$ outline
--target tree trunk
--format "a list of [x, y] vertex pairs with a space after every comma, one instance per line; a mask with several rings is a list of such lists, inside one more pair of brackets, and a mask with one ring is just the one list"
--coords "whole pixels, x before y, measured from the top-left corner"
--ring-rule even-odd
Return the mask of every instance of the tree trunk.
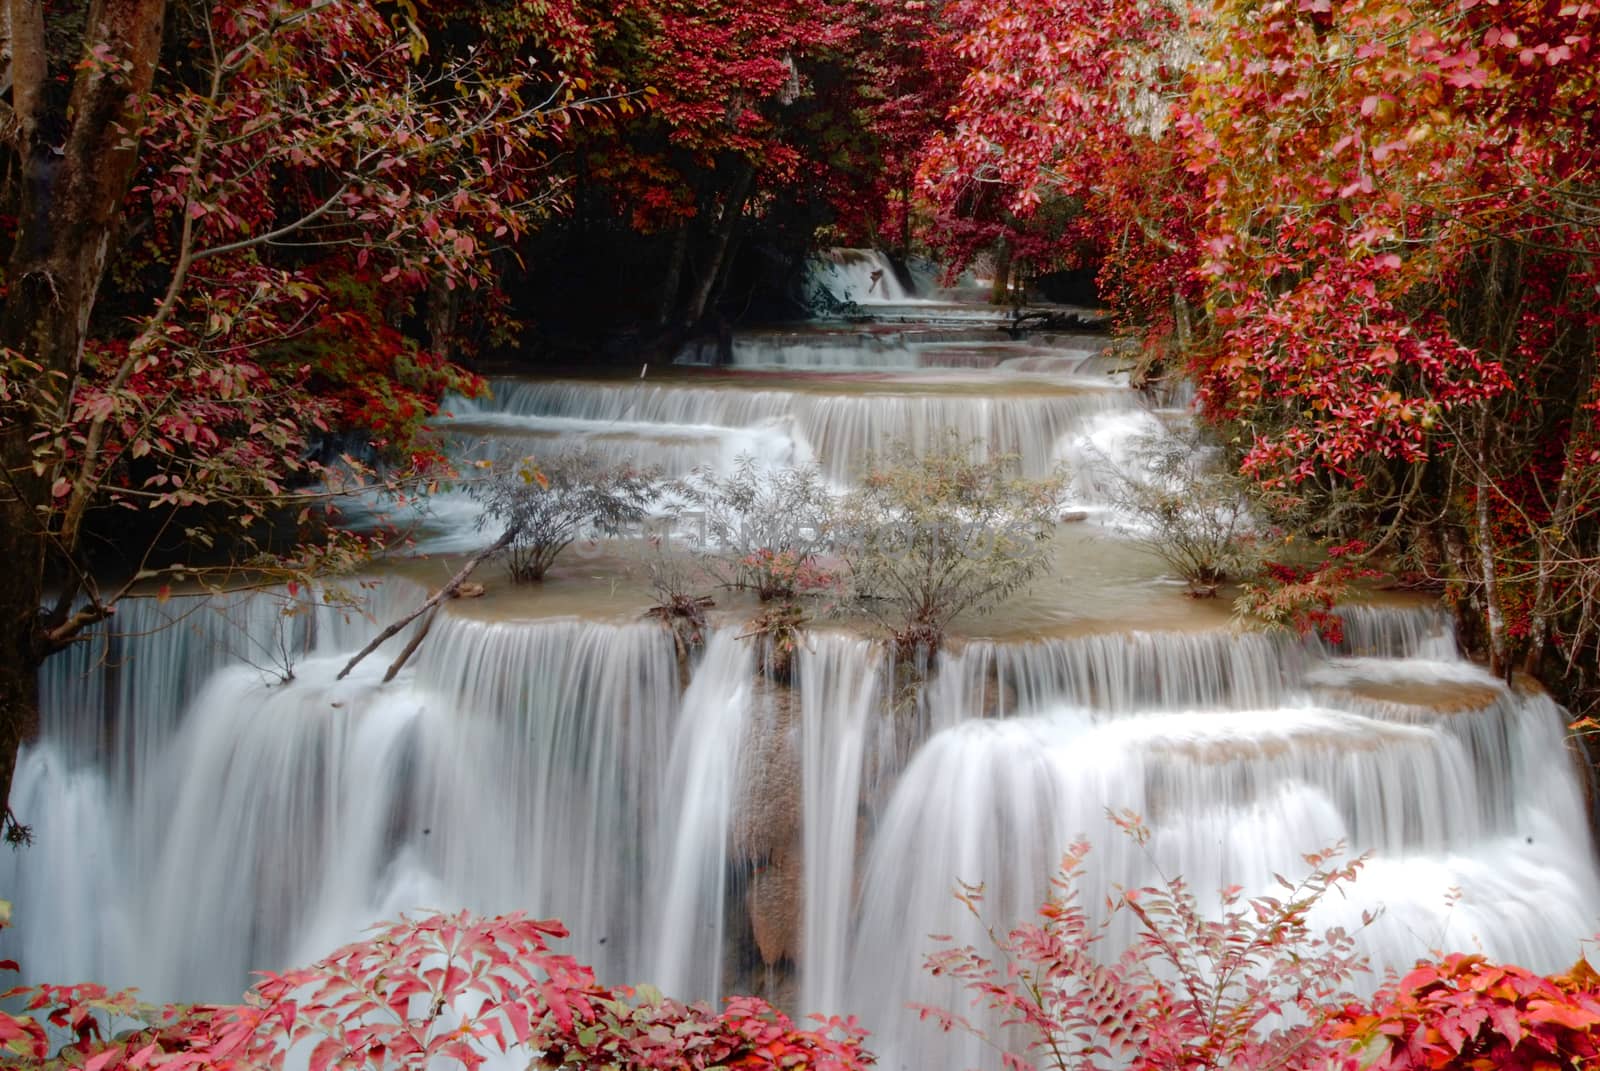
[[901, 257], [909, 259], [912, 253], [912, 193], [913, 173], [908, 171], [903, 178], [901, 186], [902, 200]]
[[742, 163], [725, 201], [723, 210], [713, 231], [710, 261], [697, 278], [683, 322], [686, 327], [691, 329], [699, 325], [706, 315], [718, 280], [722, 273], [734, 235], [740, 221], [754, 175], [754, 167]]
[[1493, 492], [1490, 487], [1487, 446], [1489, 421], [1486, 413], [1480, 413], [1480, 428], [1475, 459], [1475, 542], [1489, 643], [1490, 667], [1493, 674], [1509, 678], [1511, 669], [1508, 658], [1506, 627], [1499, 596], [1497, 565], [1490, 525], [1491, 521], [1489, 500]]
[[4, 529], [5, 581], [0, 584], [0, 800], [7, 800], [18, 748], [37, 721], [37, 668], [48, 651], [39, 616], [54, 554], [72, 555], [76, 547], [54, 545], [49, 537], [53, 496], [49, 457], [39, 471], [29, 436], [41, 421], [58, 419], [71, 403], [94, 305], [138, 153], [126, 132], [138, 127], [137, 113], [155, 80], [167, 0], [94, 0], [87, 13], [79, 55], [110, 57], [118, 63], [91, 62], [71, 69], [68, 92], [44, 51], [46, 6], [41, 0], [6, 0], [12, 37], [12, 138], [18, 169], [17, 233], [5, 274], [8, 291], [0, 316], [0, 345], [29, 363], [22, 379], [35, 389], [0, 412], [0, 458], [8, 478], [0, 492], [0, 525]]
[[461, 292], [459, 288], [451, 289], [441, 280], [436, 282], [429, 288], [426, 304], [426, 317], [429, 348], [435, 356], [452, 361], [457, 357], [456, 330], [460, 320]]
[[1174, 288], [1173, 293], [1174, 323], [1175, 340], [1180, 355], [1188, 353], [1192, 339], [1192, 321], [1190, 308], [1182, 293]]
[[1011, 272], [1011, 249], [1009, 241], [1002, 238], [997, 245], [994, 257], [994, 271], [991, 290], [991, 305], [1002, 305], [1007, 303], [1009, 296], [1009, 280]]
[[[1584, 465], [1578, 454], [1590, 440], [1595, 398], [1592, 390], [1584, 390], [1575, 398], [1555, 501], [1546, 525], [1534, 525], [1538, 549], [1537, 579], [1530, 620], [1528, 648], [1524, 662], [1525, 672], [1536, 677], [1540, 675], [1546, 647], [1553, 632], [1553, 619], [1556, 615], [1555, 578], [1559, 565], [1558, 558], [1571, 550], [1574, 528], [1586, 510], [1575, 501], [1574, 485], [1581, 477]], [[1582, 364], [1577, 381], [1587, 384], [1593, 381], [1593, 350], [1591, 346]]]
[[[39, 609], [42, 593], [35, 574], [24, 568], [0, 569], [0, 793], [0, 815], [4, 815], [20, 746], [36, 733], [38, 720], [38, 666], [41, 660], [41, 630], [39, 626]], [[9, 508], [0, 523], [0, 551], [9, 563], [25, 559], [23, 555], [39, 556], [38, 539], [31, 526], [17, 526]]]
[[656, 316], [656, 328], [664, 330], [672, 324], [677, 306], [689, 237], [689, 225], [683, 222], [674, 230], [671, 248], [659, 294]]

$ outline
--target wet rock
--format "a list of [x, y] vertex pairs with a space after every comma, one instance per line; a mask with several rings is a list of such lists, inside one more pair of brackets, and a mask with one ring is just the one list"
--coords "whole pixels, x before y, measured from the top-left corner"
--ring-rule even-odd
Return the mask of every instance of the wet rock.
[[738, 799], [735, 807], [732, 847], [736, 857], [759, 865], [781, 855], [800, 835], [803, 801], [797, 719], [797, 698], [788, 687], [764, 679], [758, 685], [764, 708], [758, 719], [749, 727], [740, 766]]
[[782, 853], [758, 868], [750, 879], [746, 895], [746, 907], [755, 941], [762, 961], [769, 968], [785, 961], [797, 960], [800, 952], [803, 873], [797, 844], [790, 844]]

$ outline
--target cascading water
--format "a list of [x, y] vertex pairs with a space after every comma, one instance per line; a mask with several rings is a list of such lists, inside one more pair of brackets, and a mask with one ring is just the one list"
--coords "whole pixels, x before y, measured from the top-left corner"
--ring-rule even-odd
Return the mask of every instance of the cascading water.
[[710, 638], [704, 659], [684, 694], [682, 721], [667, 764], [668, 784], [674, 788], [675, 803], [663, 813], [658, 838], [669, 849], [655, 883], [663, 908], [657, 934], [653, 976], [664, 991], [696, 999], [714, 999], [721, 994], [732, 828], [739, 785], [739, 766], [752, 706], [755, 660], [751, 648], [726, 629]]
[[[1065, 583], [985, 621], [987, 639], [952, 640], [925, 685], [908, 690], [879, 642], [831, 629], [802, 637], [789, 684], [770, 680], [738, 606], [717, 608], [701, 653], [682, 661], [671, 634], [628, 606], [626, 620], [577, 620], [622, 580], [613, 558], [569, 570], [562, 599], [514, 592], [493, 572], [479, 606], [448, 605], [407, 670], [383, 685], [384, 651], [338, 682], [336, 672], [385, 623], [419, 600], [421, 567], [398, 566], [373, 592], [370, 620], [287, 594], [129, 602], [99, 635], [46, 665], [42, 731], [20, 757], [12, 803], [37, 842], [0, 858], [0, 894], [14, 901], [17, 924], [0, 941], [34, 979], [138, 984], [150, 998], [233, 1000], [255, 970], [307, 961], [385, 916], [437, 907], [558, 915], [574, 932], [568, 949], [614, 982], [647, 981], [688, 999], [757, 989], [802, 1011], [861, 1015], [887, 1068], [958, 1068], [993, 1062], [980, 1044], [917, 1022], [908, 1001], [966, 1007], [960, 992], [921, 969], [933, 932], [984, 942], [951, 895], [957, 880], [986, 882], [990, 919], [1003, 924], [1033, 911], [1064, 848], [1081, 835], [1093, 841], [1084, 899], [1179, 872], [1199, 894], [1235, 882], [1255, 891], [1302, 869], [1300, 854], [1339, 842], [1370, 857], [1350, 901], [1323, 905], [1327, 923], [1351, 924], [1366, 907], [1384, 912], [1360, 937], [1377, 967], [1402, 966], [1431, 946], [1481, 950], [1544, 970], [1568, 964], [1596, 925], [1600, 883], [1576, 775], [1564, 751], [1560, 712], [1545, 697], [1508, 688], [1460, 659], [1444, 614], [1418, 606], [1345, 608], [1340, 645], [1218, 628], [1093, 515], [1058, 536]], [[1161, 422], [1080, 336], [998, 342], [993, 310], [971, 309], [956, 323], [832, 327], [734, 337], [731, 369], [680, 368], [642, 381], [497, 381], [493, 401], [459, 403], [441, 428], [462, 460], [508, 458], [574, 446], [675, 474], [752, 455], [763, 467], [820, 460], [834, 485], [848, 486], [864, 458], [898, 439], [922, 450], [947, 433], [1021, 455], [1027, 473], [1072, 466], [1074, 505], [1112, 501], [1097, 464], [1134, 465], [1133, 442]], [[449, 491], [433, 498], [420, 543], [438, 554], [484, 544], [472, 499]], [[850, 253], [827, 269], [858, 304], [907, 300], [882, 257]], [[1141, 812], [1153, 833], [1147, 855], [1111, 829], [1107, 807]]]
[[[1343, 843], [1352, 855], [1372, 853], [1349, 902], [1324, 902], [1321, 922], [1357, 929], [1362, 909], [1382, 909], [1360, 940], [1376, 967], [1403, 967], [1436, 947], [1473, 949], [1549, 971], [1574, 957], [1577, 937], [1592, 930], [1599, 884], [1576, 776], [1564, 751], [1561, 712], [1543, 696], [1516, 693], [1444, 650], [1450, 639], [1436, 612], [1352, 611], [1349, 646], [1385, 656], [1360, 658], [1255, 636], [1224, 654], [1222, 637], [1155, 634], [1015, 645], [974, 645], [946, 668], [966, 682], [941, 693], [954, 707], [933, 712], [933, 733], [911, 761], [878, 821], [867, 863], [847, 1002], [874, 1024], [887, 1066], [946, 1065], [953, 1043], [917, 1022], [906, 1001], [965, 1008], [957, 986], [920, 970], [934, 932], [983, 947], [985, 934], [950, 896], [951, 880], [984, 881], [991, 921], [1022, 919], [1042, 897], [1064, 846], [1085, 835], [1095, 846], [1082, 888], [1084, 903], [1100, 904], [1114, 885], [1135, 886], [1180, 873], [1200, 895], [1237, 883], [1253, 893], [1270, 893], [1276, 873], [1302, 873], [1301, 854]], [[1142, 815], [1154, 833], [1147, 853], [1113, 830], [1104, 812], [1126, 808]], [[966, 1058], [986, 1066], [995, 1060], [973, 1047]], [[983, 709], [985, 687], [1005, 698]]]
[[824, 289], [835, 304], [848, 303], [865, 306], [913, 303], [918, 300], [900, 281], [894, 265], [887, 255], [878, 250], [840, 249], [812, 259], [808, 267], [808, 290]]
[[[138, 983], [150, 996], [218, 999], [240, 991], [255, 968], [303, 961], [357, 935], [368, 922], [403, 911], [462, 906], [485, 911], [527, 910], [562, 918], [598, 967], [623, 977], [647, 964], [646, 935], [658, 932], [651, 906], [635, 894], [651, 876], [640, 846], [653, 842], [660, 804], [663, 754], [678, 712], [677, 669], [670, 637], [649, 624], [617, 626], [568, 620], [488, 624], [447, 616], [436, 625], [417, 662], [392, 685], [379, 685], [384, 659], [369, 660], [343, 683], [332, 679], [349, 655], [302, 652], [293, 682], [275, 684], [247, 665], [223, 667], [186, 703], [166, 747], [151, 750], [126, 796], [98, 765], [51, 774], [60, 759], [48, 739], [25, 752], [17, 805], [37, 808], [40, 840], [75, 856], [76, 880], [65, 885], [32, 858], [2, 859], [4, 883], [28, 925], [25, 958], [40, 977], [83, 976]], [[125, 889], [100, 901], [113, 908], [66, 917], [57, 888]], [[171, 628], [125, 644], [129, 663], [147, 653], [159, 665], [163, 646], [185, 640]], [[93, 973], [49, 948], [60, 933], [71, 933]], [[71, 807], [38, 798], [27, 786], [54, 776]], [[93, 831], [102, 851], [85, 852], [67, 839], [73, 831]]]
[[802, 1006], [827, 1014], [847, 1014], [844, 992], [849, 946], [849, 923], [854, 896], [862, 778], [870, 745], [875, 733], [888, 668], [882, 651], [865, 639], [818, 633], [799, 651], [803, 794], [804, 883]]
[[[1087, 420], [1104, 413], [1130, 413], [1135, 421], [1151, 423], [1127, 391], [1085, 386], [1049, 386], [992, 395], [969, 383], [908, 385], [898, 389], [840, 392], [665, 385], [496, 381], [492, 402], [456, 404], [457, 419], [470, 427], [522, 434], [536, 432], [580, 443], [610, 456], [664, 460], [669, 469], [684, 470], [691, 463], [724, 466], [743, 453], [769, 464], [796, 464], [816, 460], [832, 481], [847, 483], [871, 454], [897, 441], [923, 452], [953, 433], [960, 441], [1019, 455], [1024, 471], [1037, 476], [1056, 464], [1071, 437], [1083, 432]], [[678, 443], [697, 442], [698, 447], [678, 451]]]

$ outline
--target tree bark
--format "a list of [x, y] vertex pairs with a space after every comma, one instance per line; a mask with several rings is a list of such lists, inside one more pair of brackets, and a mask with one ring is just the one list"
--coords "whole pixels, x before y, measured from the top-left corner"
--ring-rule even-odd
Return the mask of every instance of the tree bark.
[[659, 294], [656, 316], [656, 328], [665, 330], [674, 322], [674, 312], [676, 311], [689, 238], [689, 225], [683, 222], [674, 230], [671, 247]]
[[1002, 238], [997, 245], [994, 257], [994, 270], [991, 288], [991, 305], [1002, 305], [1007, 303], [1009, 296], [1009, 282], [1011, 271], [1011, 248], [1009, 242]]
[[37, 668], [51, 648], [45, 641], [40, 613], [52, 565], [75, 550], [51, 539], [53, 497], [50, 458], [35, 458], [30, 436], [41, 422], [63, 416], [79, 375], [90, 319], [138, 154], [131, 136], [158, 67], [166, 0], [94, 0], [87, 13], [79, 57], [114, 57], [116, 64], [91, 61], [72, 67], [70, 91], [60, 92], [45, 49], [45, 6], [42, 0], [5, 0], [12, 37], [12, 110], [6, 132], [18, 164], [17, 232], [5, 274], [7, 293], [0, 315], [0, 346], [21, 362], [7, 374], [31, 389], [0, 412], [0, 527], [5, 531], [6, 579], [0, 586], [0, 801], [7, 801], [18, 749], [37, 723]]
[[1508, 659], [1506, 627], [1499, 596], [1496, 555], [1494, 551], [1489, 500], [1492, 494], [1488, 466], [1488, 413], [1479, 412], [1480, 427], [1475, 457], [1475, 541], [1489, 642], [1490, 667], [1493, 674], [1509, 678], [1511, 668]]
[[685, 327], [692, 329], [700, 324], [706, 315], [718, 280], [721, 275], [736, 230], [739, 224], [754, 176], [754, 168], [743, 162], [724, 203], [723, 210], [712, 233], [711, 258], [696, 280], [684, 320]]
[[[1575, 526], [1586, 511], [1575, 500], [1574, 486], [1585, 466], [1578, 454], [1588, 441], [1593, 422], [1594, 391], [1581, 391], [1573, 405], [1555, 503], [1546, 525], [1534, 527], [1538, 549], [1537, 579], [1530, 620], [1528, 648], [1523, 667], [1530, 676], [1539, 677], [1556, 616], [1555, 579], [1561, 555], [1570, 551]], [[1581, 366], [1577, 382], [1588, 384], [1593, 380], [1593, 352], [1590, 348]]]

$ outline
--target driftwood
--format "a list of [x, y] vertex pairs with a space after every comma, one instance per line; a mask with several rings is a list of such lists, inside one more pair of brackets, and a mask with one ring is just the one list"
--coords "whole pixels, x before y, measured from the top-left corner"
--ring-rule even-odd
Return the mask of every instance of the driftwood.
[[475, 554], [447, 583], [414, 610], [386, 628], [344, 666], [336, 678], [342, 680], [364, 659], [389, 639], [396, 635], [414, 620], [426, 613], [429, 617], [417, 634], [408, 644], [383, 678], [384, 682], [392, 680], [423, 640], [432, 624], [433, 614], [444, 601], [449, 598], [466, 582], [478, 565], [510, 544], [518, 534], [518, 528], [514, 527], [509, 529], [491, 545]]
[[438, 613], [438, 606], [427, 613], [418, 629], [385, 673], [381, 683], [391, 682], [427, 636]]

